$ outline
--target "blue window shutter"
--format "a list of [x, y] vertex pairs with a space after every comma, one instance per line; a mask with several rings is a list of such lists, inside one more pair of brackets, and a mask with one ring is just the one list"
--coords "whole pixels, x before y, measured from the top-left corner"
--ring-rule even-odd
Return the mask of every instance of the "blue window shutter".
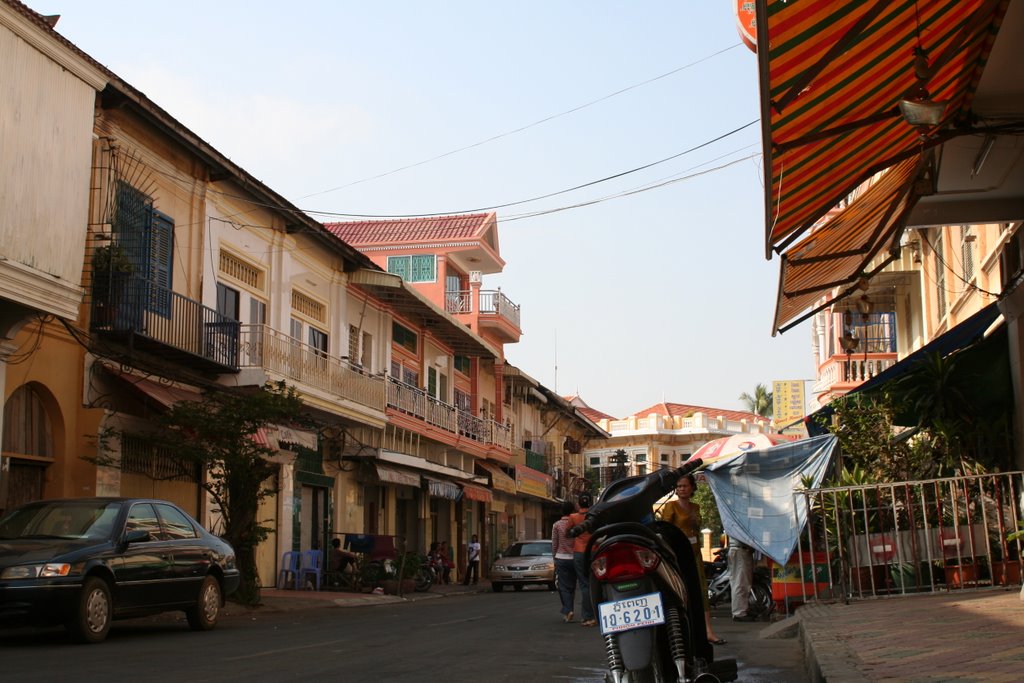
[[150, 249], [150, 282], [154, 286], [148, 309], [155, 313], [167, 318], [171, 317], [171, 301], [173, 253], [174, 221], [170, 216], [154, 209], [151, 228]]
[[400, 257], [388, 257], [387, 268], [388, 272], [390, 273], [399, 275], [405, 281], [410, 281], [410, 257], [406, 256]]

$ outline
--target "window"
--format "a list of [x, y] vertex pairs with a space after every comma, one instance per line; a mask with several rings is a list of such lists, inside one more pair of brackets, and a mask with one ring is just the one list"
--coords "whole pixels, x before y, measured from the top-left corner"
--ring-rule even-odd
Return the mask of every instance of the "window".
[[328, 351], [328, 335], [324, 332], [311, 326], [308, 329], [309, 346], [311, 347], [320, 355], [326, 356]]
[[[2, 442], [2, 450], [7, 454], [21, 454], [49, 458], [53, 457], [52, 423], [43, 400], [44, 396], [35, 384], [25, 384], [17, 388], [7, 400], [4, 406], [4, 416]], [[8, 475], [4, 471], [0, 477]]]
[[239, 318], [240, 302], [240, 295], [239, 291], [218, 282], [217, 287], [217, 294], [216, 309], [219, 314], [229, 318], [237, 320]]
[[157, 503], [156, 507], [159, 513], [165, 532], [164, 537], [169, 540], [174, 540], [192, 538], [196, 538], [197, 534], [192, 524], [187, 517], [178, 509], [170, 505]]
[[471, 363], [469, 357], [464, 355], [454, 355], [454, 369], [466, 375], [470, 374]]
[[458, 389], [454, 389], [454, 404], [457, 409], [464, 412], [471, 412], [472, 401], [471, 400], [471, 395]]
[[302, 337], [302, 333], [303, 325], [301, 321], [294, 318], [290, 319], [290, 335], [293, 339], [297, 341], [301, 341]]
[[118, 181], [116, 192], [116, 212], [112, 227], [119, 245], [123, 247], [132, 267], [132, 275], [151, 284], [142, 300], [142, 309], [170, 318], [172, 278], [174, 222], [171, 217], [155, 209], [151, 198], [124, 181]]
[[963, 269], [963, 279], [965, 284], [969, 282], [974, 278], [975, 270], [974, 245], [976, 238], [970, 225], [962, 225], [960, 228], [961, 256]]
[[593, 467], [599, 467], [601, 464], [601, 459], [598, 455], [597, 457], [590, 457], [590, 465]]
[[418, 349], [418, 338], [417, 334], [397, 322], [393, 322], [392, 329], [392, 338], [395, 343], [415, 354]]
[[937, 235], [934, 246], [935, 256], [935, 276], [937, 308], [939, 320], [946, 315], [946, 282], [945, 263], [943, 257], [943, 233], [942, 228], [938, 228]]
[[348, 358], [350, 363], [368, 369], [372, 369], [372, 335], [367, 332], [362, 332], [361, 337], [361, 347], [360, 344], [360, 333], [359, 328], [354, 325], [350, 325], [348, 337]]
[[250, 301], [250, 318], [249, 322], [254, 325], [261, 325], [266, 324], [266, 303], [258, 299], [252, 298]]
[[162, 534], [155, 510], [152, 505], [148, 503], [133, 505], [127, 519], [126, 526], [126, 531], [147, 531], [151, 536], [150, 540], [162, 540]]
[[634, 461], [638, 463], [643, 462], [647, 462], [647, 453], [637, 453], [634, 457]]
[[410, 256], [400, 256], [388, 257], [387, 268], [388, 272], [399, 275], [407, 282], [436, 282], [436, 257], [432, 255], [412, 255]]

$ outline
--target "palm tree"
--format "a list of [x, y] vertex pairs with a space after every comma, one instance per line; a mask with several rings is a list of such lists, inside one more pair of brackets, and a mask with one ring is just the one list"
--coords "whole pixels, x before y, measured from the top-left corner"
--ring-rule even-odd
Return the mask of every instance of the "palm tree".
[[773, 396], [772, 392], [768, 391], [766, 386], [760, 383], [755, 386], [754, 394], [742, 393], [739, 398], [747, 407], [750, 412], [765, 418], [771, 418], [773, 414]]

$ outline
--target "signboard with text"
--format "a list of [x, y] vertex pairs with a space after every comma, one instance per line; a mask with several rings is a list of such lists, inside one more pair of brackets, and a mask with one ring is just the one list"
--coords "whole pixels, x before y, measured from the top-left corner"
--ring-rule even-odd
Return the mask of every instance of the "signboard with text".
[[789, 380], [787, 381], [773, 381], [773, 414], [775, 427], [781, 427], [802, 419], [805, 415], [804, 380]]

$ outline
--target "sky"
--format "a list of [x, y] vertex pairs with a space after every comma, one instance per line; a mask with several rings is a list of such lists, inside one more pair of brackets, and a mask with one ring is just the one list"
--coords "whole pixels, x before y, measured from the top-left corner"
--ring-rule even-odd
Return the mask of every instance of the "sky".
[[592, 407], [620, 418], [662, 401], [742, 411], [740, 394], [776, 380], [810, 380], [814, 375], [809, 322], [771, 337], [780, 262], [765, 260], [762, 169], [756, 56], [738, 38], [730, 0], [445, 2], [348, 0], [275, 2], [219, 0], [27, 0], [36, 12], [62, 15], [56, 30], [147, 96], [231, 160], [321, 222], [368, 216], [461, 213], [496, 207], [503, 273], [483, 276], [484, 289], [498, 288], [521, 309], [522, 340], [505, 348], [508, 361], [561, 395], [578, 394]]

